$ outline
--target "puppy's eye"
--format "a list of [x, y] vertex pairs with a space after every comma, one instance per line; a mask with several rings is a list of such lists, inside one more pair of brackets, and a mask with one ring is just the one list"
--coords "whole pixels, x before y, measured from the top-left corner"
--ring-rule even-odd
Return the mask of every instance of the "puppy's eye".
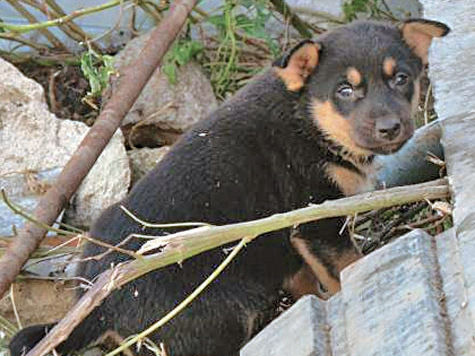
[[337, 94], [340, 98], [345, 99], [351, 98], [353, 96], [354, 92], [354, 88], [348, 83], [343, 83], [345, 84], [340, 85], [337, 90]]
[[404, 73], [400, 72], [394, 76], [394, 85], [397, 86], [403, 86], [407, 84], [408, 82], [408, 75]]

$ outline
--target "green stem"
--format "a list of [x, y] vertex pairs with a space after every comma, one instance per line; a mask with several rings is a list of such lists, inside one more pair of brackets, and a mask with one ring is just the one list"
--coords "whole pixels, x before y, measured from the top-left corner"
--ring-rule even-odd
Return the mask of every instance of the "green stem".
[[[50, 27], [61, 25], [76, 18], [84, 16], [93, 13], [108, 9], [118, 5], [124, 1], [130, 1], [128, 0], [114, 0], [104, 4], [84, 9], [78, 10], [73, 11], [71, 14], [64, 16], [51, 20], [42, 22], [38, 22], [26, 25], [17, 25], [5, 23], [0, 22], [0, 27], [7, 30], [18, 33], [23, 33], [28, 32], [34, 30], [44, 29]], [[7, 1], [15, 2], [11, 0]]]
[[4, 189], [1, 189], [0, 192], [1, 197], [4, 202], [11, 211], [16, 214], [21, 216], [27, 220], [36, 224], [49, 231], [52, 231], [60, 234], [67, 235], [75, 235], [77, 234], [66, 230], [56, 228], [40, 222], [40, 221], [35, 220], [32, 216], [26, 213], [20, 208], [13, 204], [8, 198]]

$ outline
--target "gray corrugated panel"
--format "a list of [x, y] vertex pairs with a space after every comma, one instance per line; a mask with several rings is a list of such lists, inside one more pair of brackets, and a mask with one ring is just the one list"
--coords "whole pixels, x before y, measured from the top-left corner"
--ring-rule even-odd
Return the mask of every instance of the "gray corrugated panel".
[[328, 329], [326, 314], [326, 303], [313, 296], [306, 296], [301, 299], [290, 309], [284, 313], [270, 324], [262, 331], [241, 350], [240, 356], [331, 356], [330, 342], [328, 336]]
[[475, 112], [475, 101], [473, 101], [473, 68], [475, 61], [475, 0], [453, 0], [449, 1], [433, 0], [422, 0], [425, 17], [446, 23], [452, 30], [448, 36], [434, 41], [431, 46], [429, 60], [430, 65], [429, 72], [434, 88], [434, 94], [436, 99], [435, 108], [439, 116], [445, 119], [455, 115], [471, 112]]
[[450, 323], [450, 337], [455, 356], [471, 356], [475, 355], [475, 350], [473, 347], [475, 332], [471, 318], [470, 312], [467, 306], [467, 290], [464, 284], [464, 271], [461, 264], [460, 255], [460, 247], [456, 238], [454, 229], [452, 229], [436, 237], [436, 243], [438, 254], [441, 279], [442, 277], [444, 298], [442, 301], [445, 305]]
[[240, 356], [308, 356], [412, 356], [416, 355], [433, 356], [475, 356], [473, 345], [475, 335], [467, 302], [467, 288], [460, 256], [460, 245], [453, 229], [435, 238], [420, 230], [414, 231], [362, 259], [344, 270], [342, 277], [342, 291], [326, 302], [310, 297], [304, 297], [293, 307], [273, 322], [244, 347]]
[[443, 307], [439, 302], [442, 296], [434, 239], [423, 231], [413, 231], [393, 243], [378, 250], [344, 270], [342, 274], [342, 297], [345, 307], [345, 323], [348, 346], [351, 356], [409, 356], [416, 355], [435, 356], [450, 355], [450, 344], [447, 339], [446, 324]]
[[327, 305], [327, 316], [330, 326], [330, 336], [331, 344], [332, 356], [351, 356], [351, 355], [348, 349], [347, 340], [345, 320], [345, 306], [341, 297], [341, 293], [338, 294], [329, 299], [326, 303]]
[[472, 338], [470, 354], [475, 356], [475, 296], [475, 201], [474, 197], [475, 185], [475, 148], [474, 144], [475, 130], [475, 109], [473, 71], [475, 60], [475, 2], [471, 0], [445, 1], [435, 0], [423, 0], [424, 12], [426, 17], [435, 18], [445, 22], [452, 28], [452, 32], [446, 37], [432, 45], [429, 58], [430, 66], [429, 74], [434, 84], [436, 101], [435, 108], [441, 118], [445, 118], [442, 122], [442, 141], [444, 148], [448, 174], [450, 178], [455, 204], [453, 215], [455, 228], [458, 244], [459, 261], [463, 272], [463, 282], [466, 294], [464, 303], [471, 321], [470, 327]]

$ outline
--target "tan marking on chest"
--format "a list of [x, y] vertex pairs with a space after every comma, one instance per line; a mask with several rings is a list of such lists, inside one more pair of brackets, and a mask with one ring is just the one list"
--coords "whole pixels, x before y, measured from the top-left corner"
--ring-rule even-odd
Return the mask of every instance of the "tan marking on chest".
[[326, 172], [329, 179], [338, 186], [338, 187], [345, 196], [349, 196], [374, 190], [375, 188], [375, 181], [370, 172], [365, 172], [365, 174], [362, 174], [341, 166], [333, 163], [329, 163], [326, 167]]

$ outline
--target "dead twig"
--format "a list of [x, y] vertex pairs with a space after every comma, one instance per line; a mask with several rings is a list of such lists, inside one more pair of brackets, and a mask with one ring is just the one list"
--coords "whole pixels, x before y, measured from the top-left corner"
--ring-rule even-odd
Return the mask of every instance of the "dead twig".
[[290, 8], [284, 0], [270, 0], [277, 12], [279, 12], [284, 18], [284, 20], [289, 20], [291, 25], [297, 30], [302, 37], [307, 38], [311, 38], [313, 34], [310, 30], [310, 26], [304, 21], [296, 14], [292, 12]]
[[[64, 168], [56, 182], [41, 199], [34, 212], [35, 220], [46, 225], [51, 225], [55, 220], [89, 171], [119, 126], [124, 116], [130, 109], [151, 75], [158, 66], [162, 58], [178, 34], [197, 0], [176, 0], [171, 7], [167, 17], [154, 29], [149, 40], [135, 62], [121, 71], [121, 79], [115, 92], [78, 148]], [[30, 255], [39, 245], [47, 229], [31, 223], [27, 223], [14, 240], [0, 260], [0, 298], [4, 295]], [[111, 5], [111, 2], [101, 6]], [[115, 2], [119, 3], [123, 0]]]
[[102, 247], [107, 248], [107, 250], [103, 253], [98, 255], [92, 256], [74, 261], [72, 262], [82, 262], [90, 260], [99, 260], [103, 258], [114, 251], [120, 253], [127, 255], [135, 259], [142, 259], [143, 256], [132, 251], [121, 248], [120, 246], [122, 246], [136, 236], [130, 235], [126, 238], [116, 245], [112, 245], [99, 240], [93, 238], [87, 235], [82, 235], [77, 238], [84, 239], [92, 243]]
[[[119, 264], [99, 275], [95, 283], [59, 323], [52, 329], [48, 335], [29, 352], [26, 356], [42, 356], [66, 339], [73, 329], [97, 306], [115, 289], [151, 271], [186, 259], [205, 251], [239, 240], [244, 236], [257, 236], [272, 231], [293, 226], [320, 219], [341, 216], [345, 216], [390, 206], [429, 199], [437, 199], [449, 197], [449, 187], [446, 179], [440, 179], [435, 181], [409, 186], [392, 188], [387, 190], [368, 193], [333, 201], [327, 201], [323, 203], [257, 220], [223, 226], [200, 227], [161, 237], [158, 242], [150, 241], [143, 246], [139, 253], [155, 250], [157, 246], [162, 247], [158, 253], [149, 255], [144, 255], [142, 260], [127, 261]], [[163, 248], [162, 237], [166, 240], [166, 244]]]
[[[37, 19], [23, 6], [16, 0], [6, 0], [9, 4], [25, 18], [31, 23], [28, 25], [18, 25], [19, 27], [23, 26], [27, 27], [31, 26], [35, 27], [38, 23]], [[37, 26], [36, 29], [46, 38], [47, 38], [50, 43], [57, 48], [67, 51], [67, 50], [63, 43], [46, 28]], [[7, 28], [8, 30], [8, 25], [0, 21], [0, 28]], [[19, 32], [13, 30], [11, 32]]]

